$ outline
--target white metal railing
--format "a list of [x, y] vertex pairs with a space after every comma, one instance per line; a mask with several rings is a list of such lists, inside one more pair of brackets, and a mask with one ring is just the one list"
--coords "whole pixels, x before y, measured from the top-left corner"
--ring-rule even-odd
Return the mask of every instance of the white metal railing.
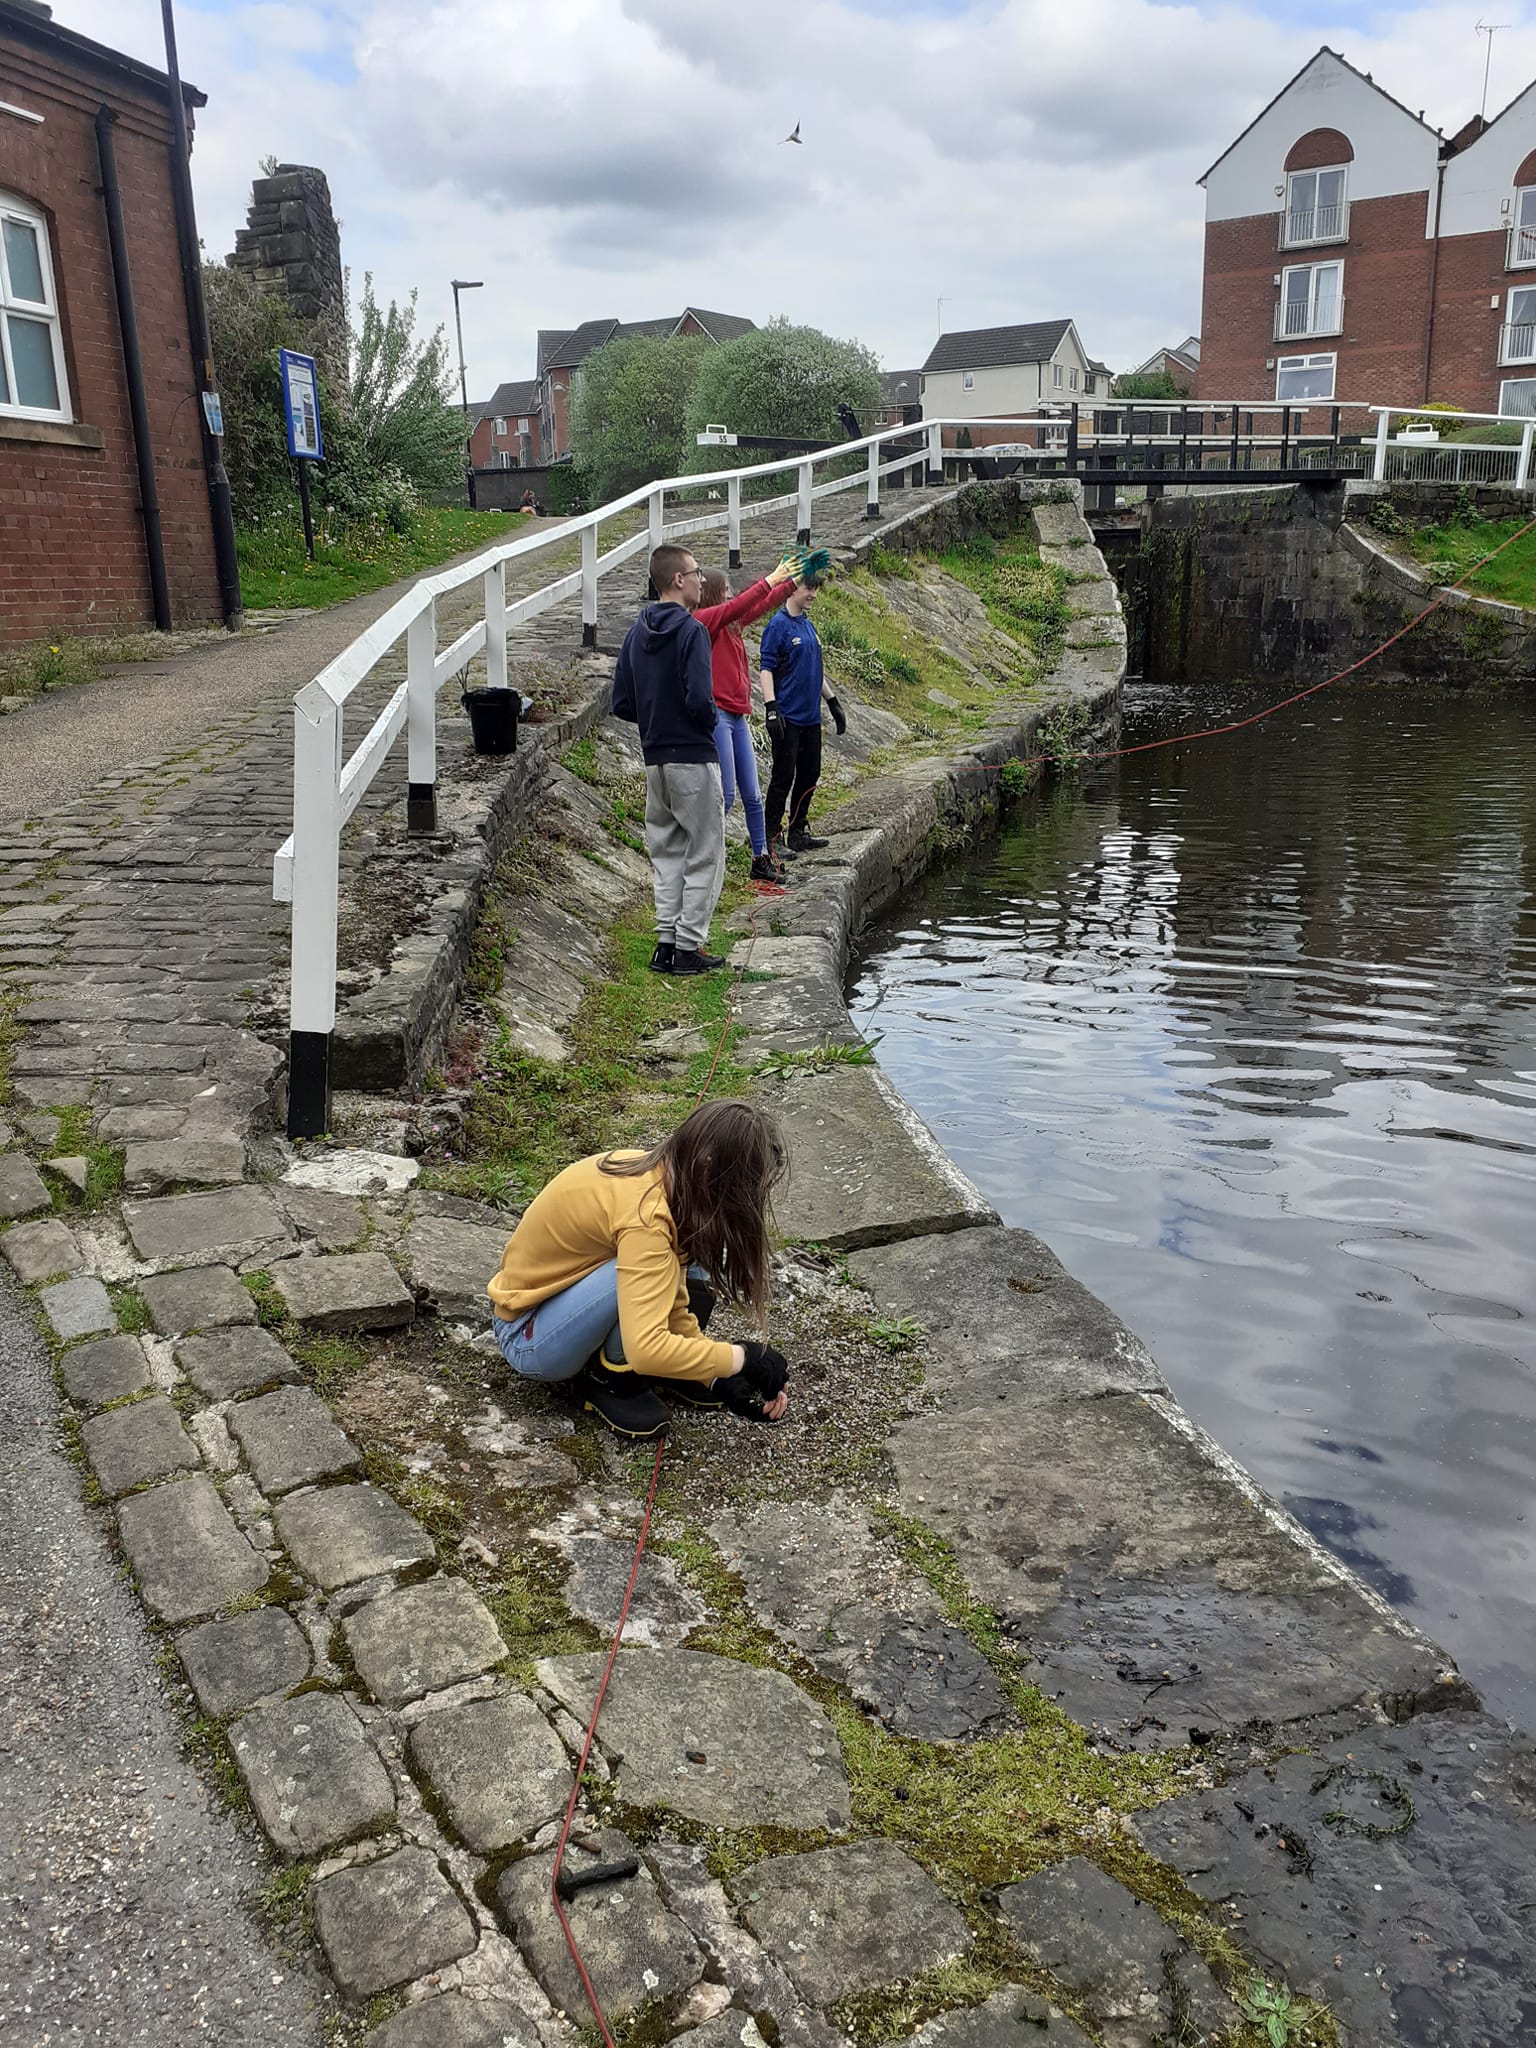
[[[1422, 407], [1369, 407], [1377, 421], [1372, 474], [1376, 481], [1392, 480], [1496, 483], [1526, 490], [1531, 480], [1533, 434], [1536, 430], [1536, 419], [1511, 415], [1442, 410], [1426, 413]], [[1520, 441], [1442, 443], [1441, 433], [1459, 423], [1519, 426]], [[1402, 422], [1394, 434], [1392, 420]]]
[[[988, 453], [943, 448], [944, 429], [985, 426], [1037, 430], [1060, 425], [1060, 420], [1034, 416], [986, 420], [933, 420], [889, 429], [813, 453], [649, 484], [551, 529], [517, 536], [463, 565], [420, 580], [299, 692], [294, 701], [294, 827], [274, 856], [273, 897], [292, 903], [288, 1135], [316, 1136], [328, 1123], [329, 1041], [335, 1024], [341, 833], [403, 730], [407, 741], [407, 817], [412, 832], [436, 829], [436, 698], [443, 684], [484, 653], [488, 688], [508, 687], [508, 635], [552, 607], [580, 596], [583, 644], [596, 644], [600, 579], [661, 542], [724, 528], [732, 567], [738, 564], [743, 521], [795, 506], [798, 534], [809, 538], [815, 501], [864, 488], [869, 516], [878, 514], [881, 482], [922, 465], [930, 479], [942, 476], [944, 460]], [[349, 759], [343, 755], [343, 719], [348, 700], [403, 640], [407, 672]], [[507, 567], [579, 538], [581, 565], [517, 599], [508, 599]], [[445, 649], [438, 646], [438, 601], [477, 583], [483, 587], [483, 614]], [[602, 549], [602, 528], [643, 506], [645, 527]], [[776, 476], [793, 476], [793, 490], [758, 500], [744, 495], [743, 484]], [[708, 508], [668, 520], [667, 497], [702, 493]], [[847, 474], [817, 475], [863, 457]]]
[[1290, 249], [1346, 240], [1348, 235], [1349, 203], [1345, 201], [1336, 204], [1320, 206], [1309, 209], [1282, 209], [1280, 216], [1280, 248]]
[[1342, 333], [1344, 296], [1336, 293], [1312, 301], [1300, 299], [1282, 299], [1275, 306], [1274, 339], [1281, 340], [1329, 336]]
[[1531, 322], [1505, 323], [1500, 329], [1498, 362], [1502, 365], [1526, 364], [1536, 361], [1536, 323]]
[[1508, 231], [1506, 257], [1506, 268], [1521, 268], [1536, 265], [1536, 225], [1524, 225], [1513, 222]]

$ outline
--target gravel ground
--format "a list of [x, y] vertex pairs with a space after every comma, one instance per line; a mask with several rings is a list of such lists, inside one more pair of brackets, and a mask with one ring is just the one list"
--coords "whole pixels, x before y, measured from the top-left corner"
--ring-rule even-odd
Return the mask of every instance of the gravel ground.
[[13, 2048], [210, 2040], [236, 2048], [320, 2042], [323, 1991], [304, 1968], [278, 1957], [244, 1902], [267, 1877], [267, 1866], [184, 1757], [176, 1718], [164, 1696], [137, 1601], [115, 1567], [100, 1516], [82, 1506], [79, 1477], [57, 1448], [57, 1397], [50, 1367], [17, 1290], [6, 1275], [0, 1281], [0, 1644], [0, 2041]]

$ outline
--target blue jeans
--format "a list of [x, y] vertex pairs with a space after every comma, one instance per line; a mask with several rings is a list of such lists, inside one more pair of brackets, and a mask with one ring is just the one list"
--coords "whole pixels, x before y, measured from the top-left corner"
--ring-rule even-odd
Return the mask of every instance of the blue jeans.
[[767, 849], [762, 796], [760, 792], [756, 757], [748, 715], [717, 710], [715, 740], [720, 763], [724, 809], [729, 812], [739, 788], [752, 851], [757, 856]]
[[[517, 1374], [534, 1380], [557, 1382], [574, 1378], [600, 1349], [611, 1364], [624, 1364], [625, 1356], [618, 1317], [617, 1260], [609, 1261], [514, 1322], [493, 1316], [493, 1329], [505, 1360]], [[689, 1267], [690, 1276], [703, 1281], [703, 1268]]]

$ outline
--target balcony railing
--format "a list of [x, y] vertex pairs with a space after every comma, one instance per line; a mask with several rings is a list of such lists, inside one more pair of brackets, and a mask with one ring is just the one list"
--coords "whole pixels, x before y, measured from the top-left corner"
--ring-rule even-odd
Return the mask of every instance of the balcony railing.
[[1506, 258], [1506, 268], [1536, 267], [1536, 225], [1526, 225], [1512, 224], [1509, 230]]
[[1341, 334], [1343, 324], [1343, 295], [1312, 301], [1283, 299], [1276, 304], [1273, 337], [1277, 340], [1292, 340]]
[[1280, 248], [1287, 249], [1344, 241], [1348, 235], [1349, 206], [1347, 201], [1305, 210], [1291, 208], [1283, 209], [1279, 216]]
[[1500, 330], [1499, 362], [1503, 365], [1536, 362], [1536, 322], [1503, 324]]

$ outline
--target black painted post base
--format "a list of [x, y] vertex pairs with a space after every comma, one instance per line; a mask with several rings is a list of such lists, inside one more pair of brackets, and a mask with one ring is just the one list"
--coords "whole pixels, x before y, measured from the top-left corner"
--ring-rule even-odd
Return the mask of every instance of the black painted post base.
[[407, 796], [407, 825], [409, 834], [432, 834], [437, 830], [437, 814], [435, 784], [408, 783]]
[[289, 1044], [287, 1135], [290, 1139], [316, 1137], [328, 1131], [330, 1116], [330, 1033], [291, 1030]]
[[728, 565], [731, 569], [739, 569], [741, 565], [741, 552], [739, 548], [733, 548], [729, 550]]
[[597, 627], [596, 622], [588, 623], [584, 622], [582, 630], [582, 645], [584, 649], [595, 649], [597, 645]]
[[881, 515], [881, 510], [879, 502], [867, 503], [865, 517], [869, 520], [877, 520]]
[[927, 486], [936, 487], [943, 485], [944, 477], [942, 469], [936, 470], [930, 468], [925, 471]]
[[797, 530], [797, 545], [808, 546], [811, 541], [811, 530], [808, 526]]

